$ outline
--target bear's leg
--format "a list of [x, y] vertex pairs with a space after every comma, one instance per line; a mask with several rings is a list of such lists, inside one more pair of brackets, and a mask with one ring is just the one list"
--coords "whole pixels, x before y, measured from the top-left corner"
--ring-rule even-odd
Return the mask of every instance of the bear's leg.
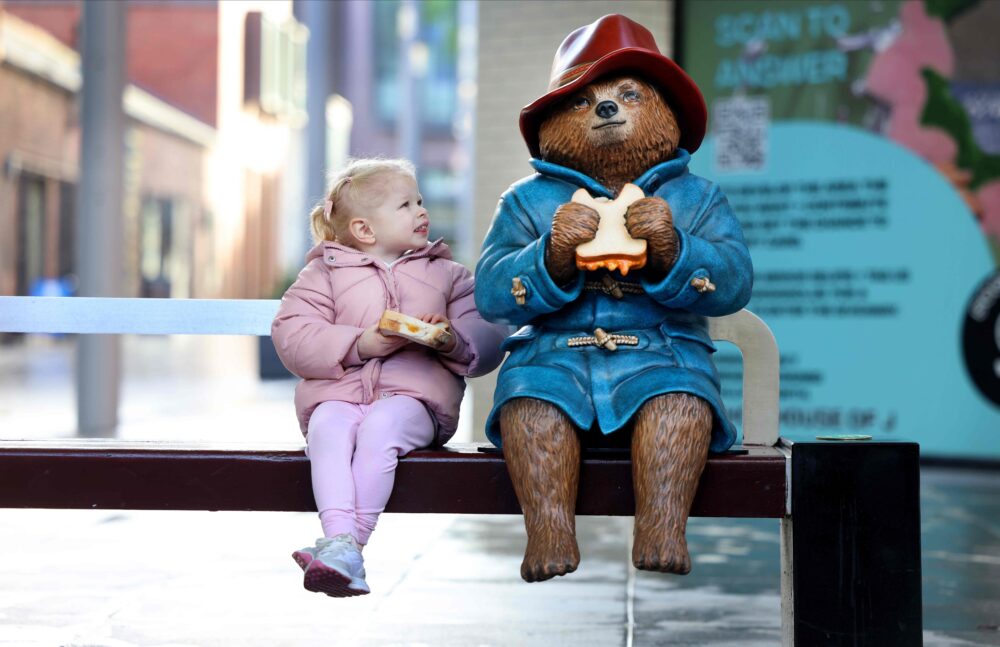
[[580, 558], [575, 533], [575, 512], [580, 466], [580, 442], [575, 429], [567, 417], [556, 406], [543, 401], [527, 398], [517, 398], [504, 405], [500, 413], [500, 423], [505, 461], [523, 511], [528, 541], [521, 569], [521, 577], [528, 582], [541, 581], [576, 571]]
[[646, 402], [637, 414], [632, 437], [633, 482], [636, 506], [632, 560], [637, 569], [686, 574], [692, 569], [685, 536], [687, 520], [700, 477], [706, 463], [712, 425], [712, 411], [704, 401], [693, 395], [679, 393], [658, 396]]

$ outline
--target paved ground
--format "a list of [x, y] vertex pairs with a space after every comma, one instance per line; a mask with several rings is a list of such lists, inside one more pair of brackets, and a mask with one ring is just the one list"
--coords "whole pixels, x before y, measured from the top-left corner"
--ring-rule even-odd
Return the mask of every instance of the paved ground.
[[[774, 520], [693, 519], [688, 532], [696, 570], [683, 578], [634, 571], [628, 562], [630, 518], [580, 518], [582, 562], [576, 574], [528, 586], [517, 575], [525, 538], [518, 517], [385, 515], [365, 553], [372, 595], [339, 601], [305, 591], [289, 552], [314, 540], [319, 526], [312, 514], [4, 510], [0, 516], [0, 647], [128, 647], [374, 645], [586, 645], [771, 646], [779, 644], [778, 525]], [[259, 383], [253, 375], [253, 348], [244, 339], [129, 338], [122, 406], [122, 436], [129, 439], [297, 441], [290, 405], [291, 383]], [[922, 505], [925, 645], [933, 646], [1000, 645], [1000, 474], [936, 469], [923, 472]], [[0, 346], [0, 435], [5, 438], [70, 436], [74, 427], [70, 345], [41, 340], [24, 347]]]

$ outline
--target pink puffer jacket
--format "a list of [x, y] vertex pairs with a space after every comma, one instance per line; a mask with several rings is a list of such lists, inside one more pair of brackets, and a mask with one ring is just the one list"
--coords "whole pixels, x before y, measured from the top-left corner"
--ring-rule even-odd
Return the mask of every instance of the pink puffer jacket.
[[[284, 366], [303, 379], [296, 388], [295, 403], [300, 426], [305, 435], [312, 410], [325, 401], [334, 400], [365, 404], [396, 394], [408, 395], [424, 402], [433, 415], [438, 426], [436, 443], [445, 443], [455, 432], [466, 376], [474, 377], [493, 371], [503, 358], [500, 346], [508, 329], [482, 320], [474, 304], [474, 280], [468, 269], [452, 261], [449, 247], [439, 240], [398, 259], [390, 266], [366, 253], [332, 242], [320, 242], [308, 253], [306, 265], [283, 297], [272, 327], [272, 338]], [[360, 359], [355, 344], [365, 328], [377, 323], [386, 308], [414, 316], [435, 313], [445, 314], [458, 338], [455, 350], [445, 355], [413, 343], [385, 358]]]

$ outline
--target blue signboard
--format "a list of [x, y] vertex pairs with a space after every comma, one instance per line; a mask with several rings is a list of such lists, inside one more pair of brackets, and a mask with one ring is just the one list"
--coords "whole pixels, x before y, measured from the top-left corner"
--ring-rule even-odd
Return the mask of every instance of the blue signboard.
[[[710, 135], [693, 159], [692, 171], [720, 183], [742, 223], [754, 259], [756, 287], [749, 307], [773, 328], [782, 352], [781, 434], [800, 441], [826, 435], [857, 434], [919, 441], [925, 455], [1000, 459], [1000, 147], [1000, 67], [991, 80], [961, 64], [964, 40], [955, 38], [956, 20], [967, 30], [971, 18], [990, 34], [1000, 26], [1000, 2], [921, 0], [873, 2], [740, 2], [684, 2], [681, 62], [705, 93], [710, 111]], [[734, 350], [718, 354], [728, 408], [738, 416], [740, 395], [737, 378], [740, 360]]]

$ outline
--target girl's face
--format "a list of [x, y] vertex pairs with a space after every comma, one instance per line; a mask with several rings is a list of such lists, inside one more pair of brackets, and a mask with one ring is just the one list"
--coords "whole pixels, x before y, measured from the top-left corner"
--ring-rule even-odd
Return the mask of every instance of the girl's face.
[[396, 259], [406, 251], [423, 247], [428, 242], [429, 224], [428, 212], [422, 205], [423, 201], [418, 189], [416, 181], [410, 176], [394, 173], [387, 176], [383, 186], [383, 196], [381, 204], [365, 213], [375, 237], [375, 242], [372, 251], [384, 258]]

